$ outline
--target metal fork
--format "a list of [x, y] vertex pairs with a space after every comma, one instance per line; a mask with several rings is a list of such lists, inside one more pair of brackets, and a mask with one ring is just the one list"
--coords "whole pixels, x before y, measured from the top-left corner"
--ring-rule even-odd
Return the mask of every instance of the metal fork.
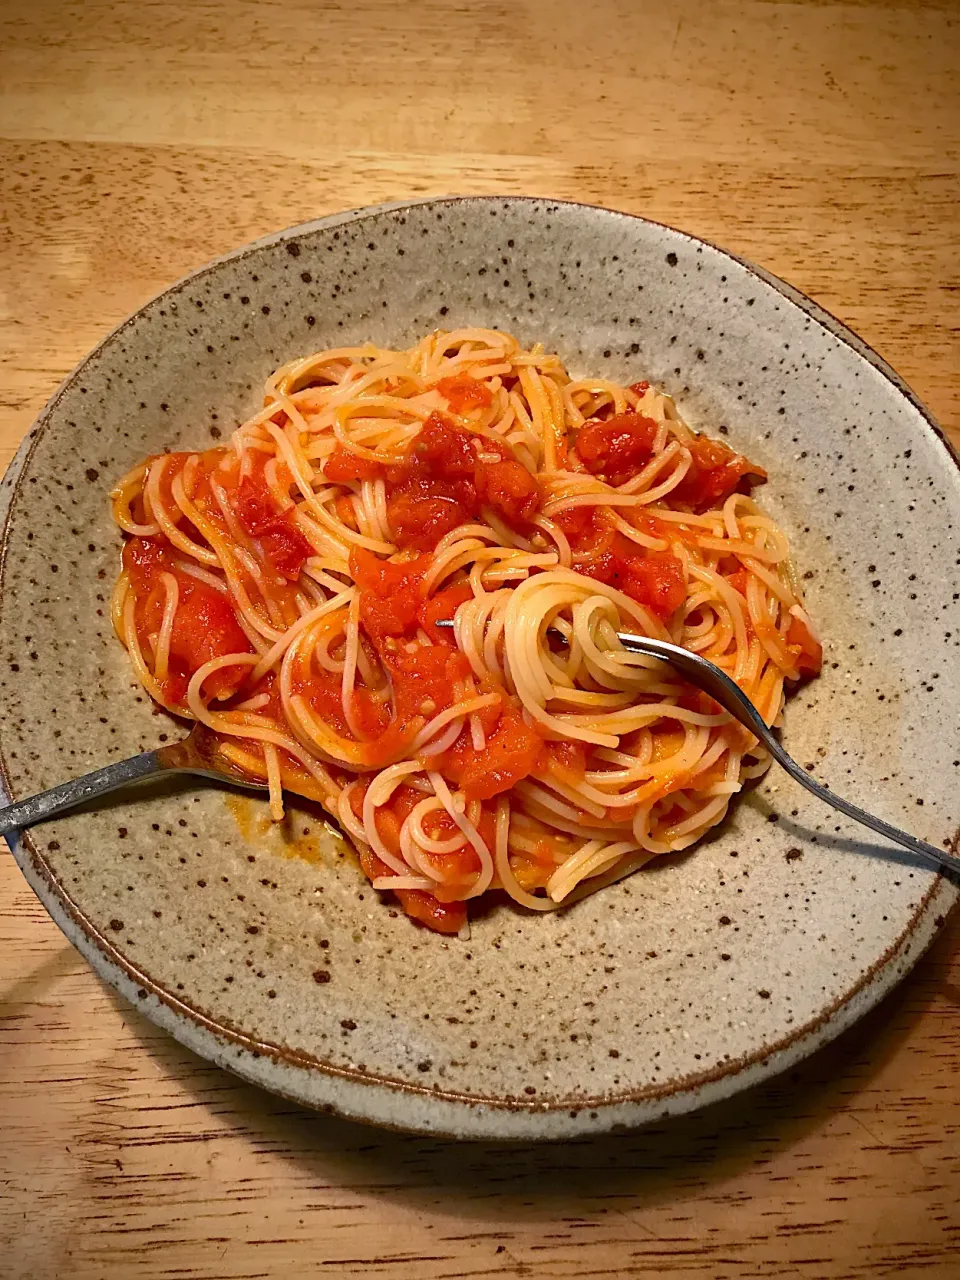
[[[627, 651], [660, 659], [668, 663], [687, 680], [708, 694], [740, 723], [761, 740], [772, 756], [794, 780], [822, 801], [857, 822], [914, 853], [935, 862], [942, 867], [960, 874], [960, 857], [917, 838], [837, 795], [796, 763], [764, 721], [757, 709], [730, 676], [713, 663], [697, 654], [671, 643], [621, 631], [618, 638]], [[452, 628], [452, 620], [441, 620], [435, 625]]]
[[[671, 643], [621, 631], [618, 636], [625, 650], [663, 660], [712, 698], [762, 741], [772, 756], [796, 782], [837, 811], [912, 852], [960, 875], [960, 857], [924, 842], [835, 794], [796, 763], [761, 717], [755, 706], [727, 674], [707, 659]], [[199, 724], [185, 740], [107, 766], [0, 809], [0, 835], [36, 824], [124, 786], [164, 773], [192, 774], [263, 793], [267, 787], [226, 766], [218, 756], [215, 736]], [[439, 620], [436, 626], [453, 627], [453, 620]]]
[[192, 774], [258, 792], [267, 792], [267, 787], [228, 767], [218, 755], [215, 735], [198, 723], [185, 739], [106, 766], [0, 809], [0, 835], [32, 826], [120, 788], [163, 774]]

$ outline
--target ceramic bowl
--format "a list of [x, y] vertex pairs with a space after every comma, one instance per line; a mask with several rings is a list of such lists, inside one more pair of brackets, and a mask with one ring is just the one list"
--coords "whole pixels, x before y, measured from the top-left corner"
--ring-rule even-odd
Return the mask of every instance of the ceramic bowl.
[[[721, 433], [771, 473], [761, 499], [788, 532], [812, 613], [825, 637], [825, 671], [788, 706], [785, 745], [841, 793], [936, 844], [949, 842], [958, 823], [960, 485], [954, 460], [929, 416], [885, 364], [832, 317], [767, 273], [676, 230], [600, 209], [528, 199], [463, 198], [361, 210], [297, 227], [229, 255], [173, 286], [114, 331], [63, 384], [32, 429], [6, 477], [0, 615], [0, 714], [4, 787], [16, 799], [180, 733], [140, 692], [107, 618], [120, 544], [106, 504], [111, 482], [149, 452], [213, 445], [254, 409], [265, 375], [295, 354], [367, 339], [399, 346], [434, 328], [481, 323], [557, 349], [571, 370], [664, 384], [694, 426]], [[795, 1062], [852, 1023], [908, 970], [954, 903], [954, 889], [906, 855], [889, 851], [773, 771], [708, 840], [556, 915], [534, 916], [500, 905], [476, 921], [468, 943], [422, 931], [378, 898], [349, 854], [306, 809], [272, 832], [257, 805], [202, 786], [122, 793], [97, 812], [81, 812], [26, 833], [14, 852], [36, 894], [94, 968], [152, 1019], [201, 1055], [305, 1105], [404, 1129], [498, 1139], [558, 1138], [632, 1125], [717, 1100]]]

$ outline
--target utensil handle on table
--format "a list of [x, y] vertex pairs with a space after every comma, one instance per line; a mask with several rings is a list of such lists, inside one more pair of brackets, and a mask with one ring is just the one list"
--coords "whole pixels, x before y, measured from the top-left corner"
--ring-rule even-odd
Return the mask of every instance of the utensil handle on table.
[[166, 770], [157, 751], [149, 751], [127, 759], [113, 763], [35, 795], [0, 808], [0, 835], [5, 835], [12, 831], [28, 827], [72, 809], [89, 800]]

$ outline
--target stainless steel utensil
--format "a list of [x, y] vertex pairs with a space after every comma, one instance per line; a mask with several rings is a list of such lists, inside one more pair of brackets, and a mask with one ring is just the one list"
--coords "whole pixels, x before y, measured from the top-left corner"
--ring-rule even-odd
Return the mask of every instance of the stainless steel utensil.
[[[960, 857], [929, 844], [890, 824], [837, 795], [798, 765], [783, 747], [773, 731], [768, 727], [751, 701], [728, 675], [709, 660], [674, 644], [621, 631], [618, 638], [628, 651], [661, 659], [668, 663], [686, 679], [708, 694], [737, 720], [760, 739], [773, 757], [795, 781], [834, 809], [912, 852], [960, 874]], [[441, 620], [436, 625], [452, 627], [452, 620]]]
[[[960, 874], [960, 857], [920, 840], [833, 793], [794, 761], [739, 686], [714, 663], [677, 645], [621, 631], [618, 637], [626, 650], [666, 661], [692, 684], [703, 690], [764, 743], [774, 759], [802, 786], [837, 811], [916, 854]], [[262, 793], [268, 788], [225, 766], [218, 757], [214, 735], [198, 724], [186, 739], [104, 767], [76, 779], [0, 809], [0, 835], [38, 823], [126, 785], [163, 773], [190, 773]], [[437, 625], [452, 628], [452, 620], [440, 620]]]
[[163, 774], [193, 774], [259, 792], [267, 792], [266, 784], [253, 781], [241, 773], [232, 771], [218, 758], [215, 735], [198, 723], [186, 739], [108, 765], [68, 782], [0, 809], [0, 835], [30, 826], [130, 784]]

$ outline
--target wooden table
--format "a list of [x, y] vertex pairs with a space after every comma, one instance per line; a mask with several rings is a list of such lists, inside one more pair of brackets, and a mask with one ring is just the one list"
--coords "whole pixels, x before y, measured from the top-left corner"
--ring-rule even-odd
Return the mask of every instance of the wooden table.
[[[0, 454], [4, 463], [60, 378], [112, 325], [169, 282], [218, 253], [274, 229], [345, 207], [428, 193], [525, 191], [602, 203], [672, 223], [765, 264], [845, 319], [901, 371], [947, 427], [960, 435], [960, 8], [957, 3], [598, 0], [480, 0], [462, 7], [432, 0], [209, 0], [203, 5], [6, 0], [0, 7]], [[904, 985], [856, 1029], [785, 1078], [696, 1116], [627, 1137], [503, 1151], [397, 1136], [311, 1115], [254, 1090], [188, 1054], [106, 990], [59, 935], [5, 854], [0, 860], [0, 1274], [23, 1280], [125, 1280], [129, 1277], [621, 1277], [839, 1277], [960, 1275], [960, 1154], [956, 1079], [960, 1064], [960, 929], [955, 921]]]

